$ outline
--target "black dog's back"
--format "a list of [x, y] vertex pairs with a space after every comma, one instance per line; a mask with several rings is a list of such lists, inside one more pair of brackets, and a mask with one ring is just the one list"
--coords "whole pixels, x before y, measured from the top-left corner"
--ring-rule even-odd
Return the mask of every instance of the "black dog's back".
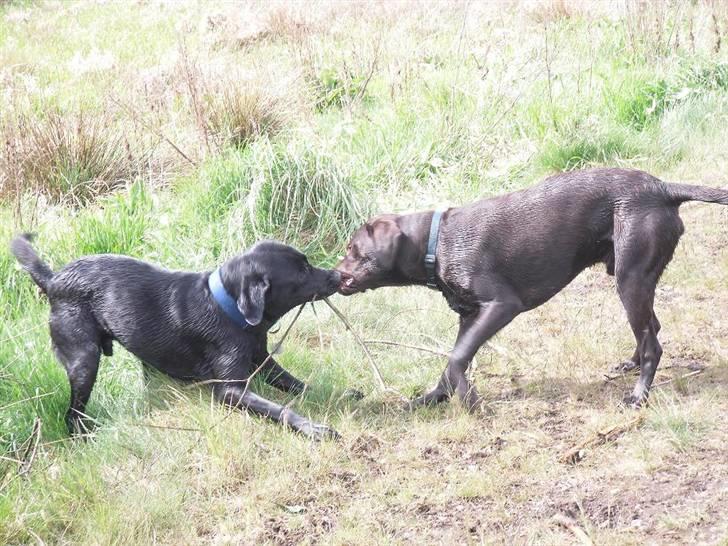
[[174, 377], [183, 378], [206, 378], [207, 374], [203, 374], [205, 354], [200, 348], [204, 345], [204, 333], [216, 328], [225, 330], [224, 325], [216, 324], [216, 314], [209, 300], [207, 288], [208, 273], [171, 271], [133, 258], [117, 255], [95, 255], [82, 258], [70, 263], [54, 275], [47, 287], [48, 297], [54, 307], [61, 308], [67, 304], [74, 308], [82, 306], [93, 316], [105, 339], [115, 340], [146, 363]]
[[[275, 386], [289, 392], [303, 392], [305, 385], [284, 370], [267, 354], [266, 341], [268, 328], [292, 307], [334, 293], [341, 281], [338, 272], [311, 267], [303, 254], [286, 245], [270, 242], [258, 244], [247, 252], [226, 261], [216, 272], [217, 286], [210, 286], [211, 272], [202, 273], [170, 271], [129, 257], [117, 255], [94, 255], [73, 261], [54, 274], [33, 249], [29, 236], [20, 236], [11, 242], [12, 251], [23, 267], [47, 295], [51, 306], [49, 323], [54, 352], [66, 369], [71, 387], [71, 403], [66, 418], [70, 431], [84, 430], [84, 410], [96, 378], [101, 353], [111, 355], [113, 341], [117, 341], [142, 361], [178, 379], [213, 380], [213, 393], [220, 402], [236, 407], [244, 407], [316, 438], [336, 435], [329, 427], [314, 423], [286, 408], [268, 401], [250, 392], [246, 385], [256, 366], [264, 370], [263, 377]], [[229, 302], [241, 312], [242, 322], [223, 302]]]

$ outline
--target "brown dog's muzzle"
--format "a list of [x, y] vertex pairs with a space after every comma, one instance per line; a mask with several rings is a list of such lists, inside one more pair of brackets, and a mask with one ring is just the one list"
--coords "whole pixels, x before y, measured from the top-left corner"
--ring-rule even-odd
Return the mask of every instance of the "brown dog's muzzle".
[[343, 295], [350, 295], [358, 291], [357, 284], [355, 277], [352, 275], [339, 270], [341, 280], [339, 285], [338, 292]]

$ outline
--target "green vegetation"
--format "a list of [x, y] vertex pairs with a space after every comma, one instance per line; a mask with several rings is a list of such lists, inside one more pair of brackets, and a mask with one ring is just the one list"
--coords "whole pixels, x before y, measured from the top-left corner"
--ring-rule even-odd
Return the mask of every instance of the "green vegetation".
[[[0, 543], [15, 544], [489, 543], [502, 542], [562, 544], [575, 536], [550, 518], [565, 513], [597, 543], [714, 542], [728, 535], [723, 476], [727, 475], [728, 324], [719, 311], [728, 305], [727, 210], [716, 206], [687, 206], [682, 214], [688, 231], [656, 297], [666, 355], [657, 382], [685, 375], [688, 365], [707, 366], [703, 373], [669, 382], [656, 391], [644, 425], [592, 450], [576, 467], [557, 462], [561, 454], [590, 434], [631, 418], [616, 406], [634, 378], [603, 382], [603, 373], [633, 351], [633, 340], [611, 282], [601, 270], [587, 271], [548, 305], [519, 318], [478, 355], [473, 375], [490, 411], [470, 416], [456, 404], [410, 413], [376, 390], [361, 350], [341, 323], [323, 306], [305, 311], [279, 356], [282, 364], [311, 385], [305, 395], [292, 399], [260, 383], [255, 389], [341, 431], [343, 441], [316, 445], [264, 421], [211, 404], [210, 393], [158, 377], [145, 387], [138, 361], [119, 347], [104, 360], [87, 412], [99, 425], [88, 442], [68, 440], [63, 421], [69, 394], [65, 373], [54, 358], [47, 333], [47, 302], [8, 252], [8, 241], [19, 231], [38, 232], [37, 247], [55, 270], [80, 255], [109, 252], [126, 254], [174, 268], [203, 271], [266, 237], [294, 244], [319, 264], [334, 265], [352, 231], [371, 214], [455, 204], [522, 188], [553, 172], [599, 165], [636, 166], [669, 180], [726, 186], [728, 125], [728, 12], [720, 2], [606, 4], [547, 0], [529, 3], [257, 3], [229, 6], [217, 3], [151, 2], [117, 6], [101, 2], [0, 2], [0, 411]], [[363, 338], [449, 350], [458, 321], [439, 297], [423, 289], [402, 288], [334, 299]], [[388, 384], [410, 397], [434, 384], [445, 362], [433, 353], [372, 343], [371, 348]], [[356, 387], [368, 395], [357, 403], [343, 394]]]

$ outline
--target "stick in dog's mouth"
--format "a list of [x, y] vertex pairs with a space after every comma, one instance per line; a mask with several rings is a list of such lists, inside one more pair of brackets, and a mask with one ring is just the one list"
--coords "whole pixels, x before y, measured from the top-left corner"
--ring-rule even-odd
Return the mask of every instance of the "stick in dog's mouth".
[[352, 294], [358, 291], [357, 286], [357, 282], [356, 278], [352, 275], [344, 272], [340, 272], [341, 277], [341, 281], [339, 285], [339, 292], [345, 295]]

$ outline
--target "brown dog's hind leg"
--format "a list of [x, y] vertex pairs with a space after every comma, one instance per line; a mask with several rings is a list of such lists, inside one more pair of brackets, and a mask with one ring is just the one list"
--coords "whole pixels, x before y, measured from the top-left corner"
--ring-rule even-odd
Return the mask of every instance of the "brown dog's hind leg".
[[655, 290], [659, 278], [672, 257], [683, 230], [683, 226], [676, 210], [649, 210], [646, 214], [633, 216], [619, 222], [615, 227], [615, 239], [617, 289], [627, 314], [637, 345], [636, 352], [640, 369], [640, 375], [632, 393], [624, 398], [624, 403], [632, 407], [638, 407], [646, 402], [662, 353], [662, 349], [657, 337], [660, 326], [653, 309]]
[[[615, 366], [612, 371], [616, 373], [627, 373], [639, 370], [640, 366], [640, 351], [638, 346], [631, 358]], [[658, 335], [662, 327], [653, 310], [652, 319], [652, 326], [655, 330], [655, 334]]]
[[480, 347], [490, 338], [515, 318], [522, 311], [523, 307], [518, 301], [492, 301], [482, 305], [476, 313], [465, 317], [461, 317], [459, 330], [457, 339], [446, 368], [437, 386], [431, 391], [423, 396], [412, 401], [411, 405], [415, 407], [439, 403], [449, 399], [455, 392], [468, 410], [475, 410], [480, 404], [480, 399], [475, 388], [466, 377], [466, 373], [471, 361]]
[[624, 398], [624, 403], [632, 407], [638, 407], [647, 401], [649, 390], [655, 375], [662, 353], [662, 349], [650, 316], [654, 290], [650, 291], [639, 283], [627, 281], [620, 288], [620, 296], [623, 301], [637, 344], [637, 350], [639, 354], [640, 370], [640, 375], [632, 393]]

